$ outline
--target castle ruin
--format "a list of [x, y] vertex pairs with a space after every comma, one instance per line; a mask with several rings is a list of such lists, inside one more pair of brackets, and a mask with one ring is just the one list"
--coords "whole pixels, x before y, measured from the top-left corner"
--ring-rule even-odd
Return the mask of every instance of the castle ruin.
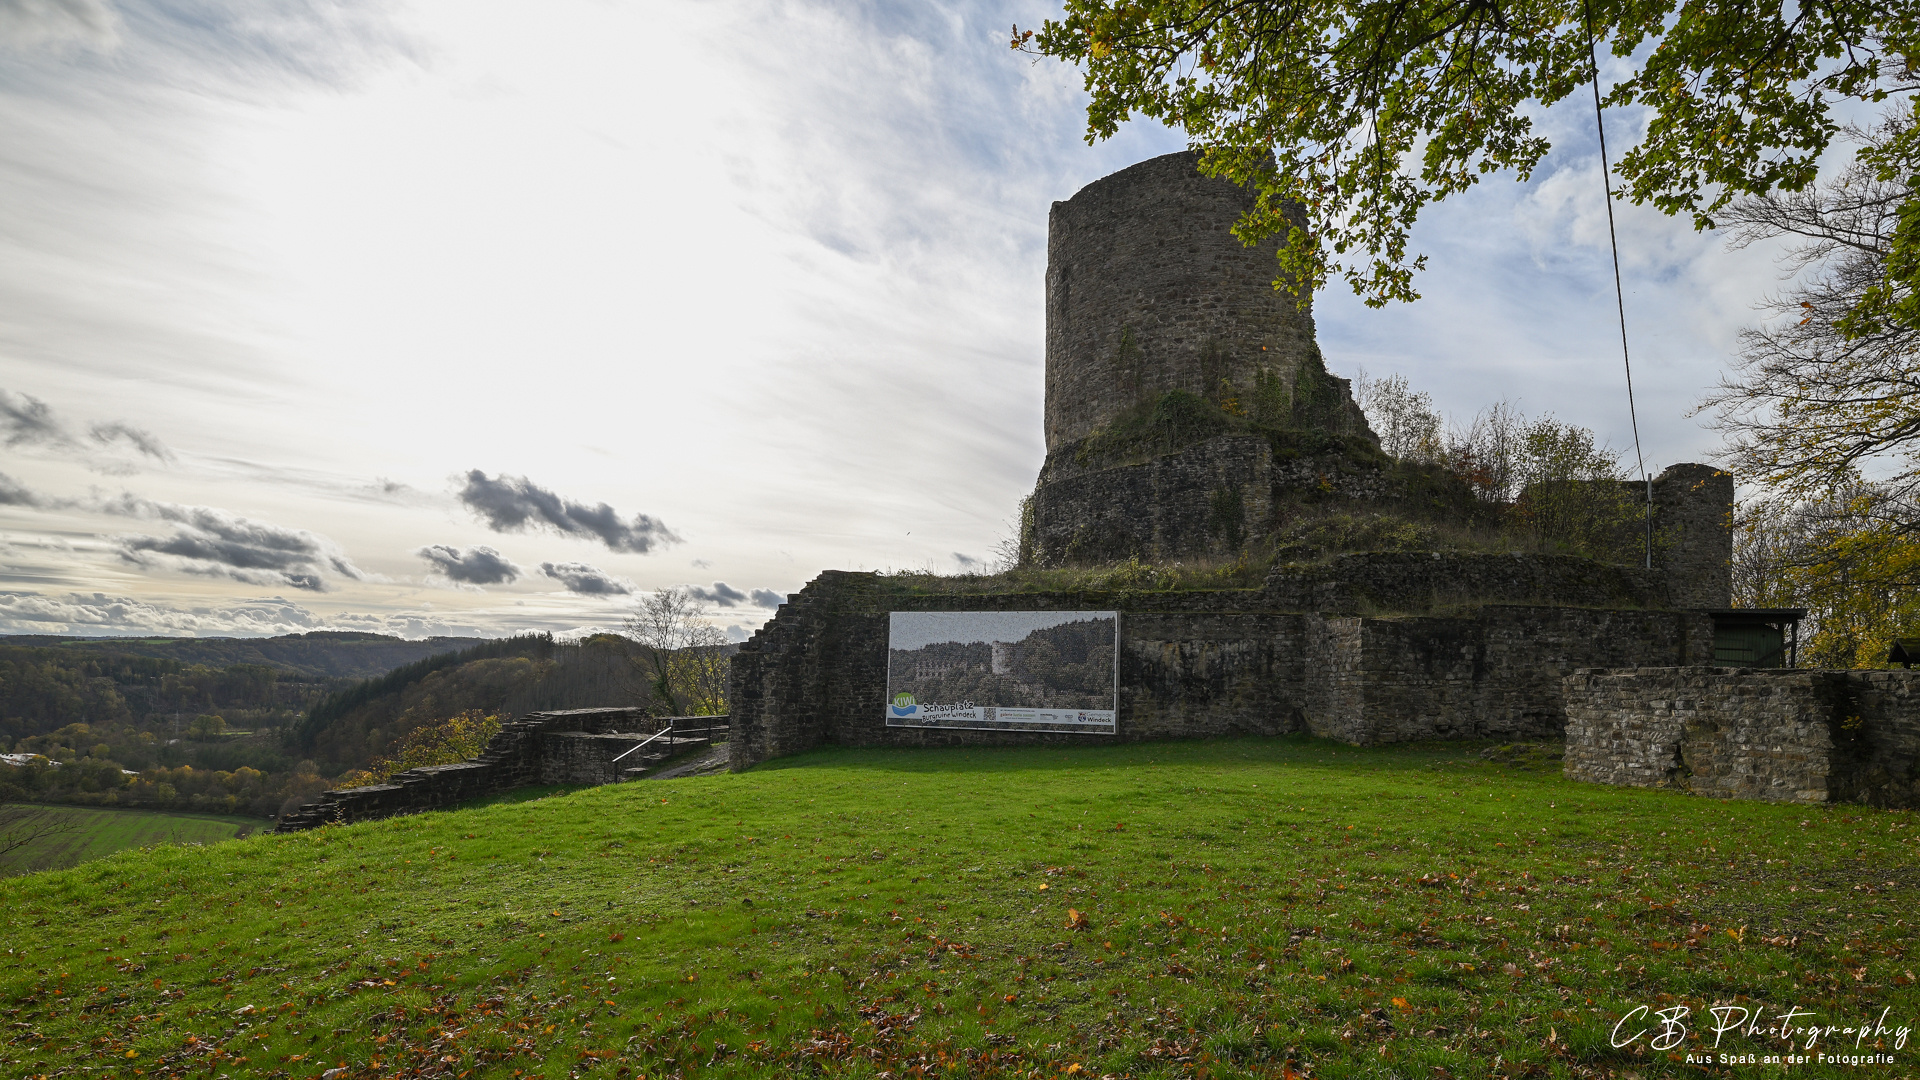
[[1356, 496], [1381, 493], [1384, 460], [1346, 381], [1328, 374], [1317, 346], [1310, 310], [1292, 294], [1272, 286], [1278, 241], [1246, 246], [1230, 230], [1254, 202], [1248, 190], [1197, 172], [1198, 155], [1188, 152], [1152, 159], [1096, 181], [1051, 209], [1048, 244], [1045, 431], [1047, 454], [1030, 506], [1023, 543], [1028, 561], [1044, 567], [1134, 557], [1150, 559], [1235, 551], [1290, 503], [1289, 489], [1325, 486]]
[[[1851, 683], [1814, 680], [1798, 691], [1816, 710], [1668, 702], [1672, 685], [1723, 691], [1716, 667], [1716, 616], [1731, 603], [1732, 477], [1708, 465], [1674, 464], [1652, 482], [1593, 490], [1634, 508], [1630, 519], [1577, 552], [1490, 550], [1485, 542], [1459, 542], [1486, 508], [1453, 473], [1384, 455], [1344, 380], [1327, 373], [1307, 309], [1272, 284], [1274, 243], [1245, 246], [1229, 231], [1252, 201], [1247, 191], [1197, 173], [1192, 152], [1154, 158], [1092, 183], [1051, 210], [1047, 278], [1045, 458], [1021, 527], [1022, 564], [1039, 575], [928, 580], [828, 570], [795, 595], [735, 655], [730, 695], [733, 769], [818, 746], [1007, 745], [1303, 732], [1361, 745], [1434, 738], [1558, 739], [1573, 733], [1568, 768], [1584, 777], [1761, 797], [1920, 800], [1920, 685], [1873, 686], [1875, 736], [1863, 742], [1845, 726]], [[922, 613], [1117, 612], [1112, 723], [1071, 729], [995, 723], [1013, 710], [982, 708], [970, 722], [897, 723], [918, 708], [911, 694], [888, 700], [890, 619]], [[1242, 588], [1045, 587], [1045, 568], [1235, 556], [1262, 544], [1272, 560], [1262, 584]], [[1292, 540], [1302, 526], [1341, 517], [1382, 521], [1429, 542], [1321, 547]], [[1791, 730], [1792, 753], [1756, 752], [1747, 735]], [[987, 660], [996, 674], [1013, 666], [996, 645]], [[1844, 751], [1872, 764], [1837, 764]]]

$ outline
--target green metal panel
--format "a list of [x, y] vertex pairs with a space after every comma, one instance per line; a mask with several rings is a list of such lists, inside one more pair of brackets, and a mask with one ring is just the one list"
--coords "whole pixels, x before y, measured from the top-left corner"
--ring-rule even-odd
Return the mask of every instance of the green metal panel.
[[1758, 624], [1716, 626], [1714, 640], [1714, 664], [1721, 666], [1767, 668], [1780, 667], [1783, 660], [1785, 637], [1782, 628]]

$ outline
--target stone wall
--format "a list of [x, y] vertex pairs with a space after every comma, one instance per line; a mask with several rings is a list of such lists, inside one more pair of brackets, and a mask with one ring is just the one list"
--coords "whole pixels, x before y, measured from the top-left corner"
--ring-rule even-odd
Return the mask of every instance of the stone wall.
[[1269, 603], [1277, 609], [1345, 613], [1376, 612], [1417, 613], [1442, 608], [1491, 603], [1571, 605], [1589, 607], [1667, 607], [1667, 578], [1662, 572], [1599, 563], [1575, 556], [1438, 552], [1364, 553], [1337, 556], [1322, 565], [1275, 565], [1266, 582]]
[[[1709, 465], [1683, 462], [1669, 467], [1652, 481], [1653, 569], [1664, 578], [1665, 592], [1674, 606], [1704, 609], [1726, 609], [1731, 603], [1731, 569], [1735, 489], [1732, 474]], [[1637, 520], [1624, 529], [1616, 552], [1620, 562], [1644, 566], [1646, 547], [1645, 527]], [[1628, 499], [1637, 508], [1645, 508], [1649, 489], [1643, 481], [1629, 481], [1622, 484]]]
[[1180, 556], [1236, 554], [1252, 539], [1271, 533], [1302, 506], [1343, 500], [1356, 503], [1389, 502], [1406, 494], [1394, 475], [1378, 464], [1342, 452], [1276, 454], [1269, 438], [1258, 433], [1217, 436], [1168, 453], [1132, 461], [1082, 463], [1083, 442], [1074, 442], [1048, 454], [1032, 498], [1031, 562], [1039, 567], [1084, 564], [1138, 557], [1151, 561]]
[[[617, 764], [613, 759], [637, 746], [668, 722], [637, 707], [569, 710], [532, 714], [504, 723], [479, 757], [459, 763], [406, 770], [382, 784], [323, 792], [319, 800], [282, 817], [275, 831], [291, 832], [331, 823], [348, 823], [437, 809], [535, 784], [602, 784], [616, 782], [637, 762], [631, 757]], [[705, 725], [726, 723], [726, 717], [673, 718]]]
[[1259, 436], [1231, 436], [1213, 439], [1149, 461], [1101, 469], [1085, 469], [1050, 457], [1051, 477], [1044, 471], [1033, 497], [1033, 560], [1041, 566], [1108, 561], [1167, 553], [1234, 552], [1270, 522], [1273, 454], [1267, 439]]
[[1099, 741], [1113, 736], [885, 727], [884, 719], [889, 611], [1122, 610], [1121, 705], [1123, 739], [1238, 733], [1276, 734], [1296, 729], [1298, 722], [1277, 672], [1299, 671], [1298, 651], [1304, 641], [1304, 616], [1236, 609], [1258, 604], [1259, 590], [1144, 594], [1097, 592], [966, 595], [911, 595], [889, 590], [877, 574], [827, 571], [788, 601], [735, 655], [729, 699], [734, 770], [829, 743], [848, 746], [1013, 745]]
[[[1371, 618], [1279, 610], [1267, 590], [955, 594], [913, 594], [874, 574], [827, 572], [790, 600], [735, 656], [730, 699], [734, 769], [819, 746], [1016, 745], [1306, 731], [1359, 744], [1437, 737], [1557, 737], [1564, 713], [1561, 677], [1577, 668], [1609, 664], [1689, 663], [1711, 657], [1711, 626], [1705, 616], [1689, 612], [1489, 605], [1455, 615]], [[1120, 610], [1118, 730], [1112, 735], [890, 728], [884, 724], [888, 611]]]
[[1668, 467], [1653, 482], [1656, 543], [1665, 546], [1655, 554], [1656, 567], [1666, 575], [1671, 602], [1676, 606], [1712, 609], [1730, 606], [1734, 484], [1731, 473], [1702, 464], [1682, 464]]
[[1704, 615], [1688, 612], [1489, 605], [1461, 615], [1330, 619], [1343, 625], [1325, 650], [1338, 707], [1309, 712], [1307, 726], [1313, 733], [1363, 745], [1436, 738], [1560, 738], [1566, 719], [1563, 678], [1577, 669], [1662, 655], [1677, 663], [1707, 660], [1712, 654], [1712, 624]]
[[[1175, 389], [1215, 399], [1223, 380], [1247, 393], [1263, 369], [1292, 392], [1300, 363], [1315, 350], [1313, 320], [1289, 292], [1276, 290], [1278, 238], [1247, 247], [1230, 230], [1253, 203], [1252, 193], [1230, 182], [1208, 178], [1197, 171], [1198, 154], [1182, 152], [1148, 160], [1095, 181], [1050, 210], [1048, 242], [1045, 437], [1049, 451], [1087, 435], [1133, 406]], [[1365, 431], [1365, 420], [1343, 390], [1341, 400], [1328, 403], [1327, 418], [1339, 430]]]
[[1567, 677], [1566, 776], [1591, 782], [1684, 790], [1707, 796], [1785, 802], [1862, 802], [1891, 807], [1920, 806], [1920, 672], [1731, 669], [1707, 666], [1581, 671]]

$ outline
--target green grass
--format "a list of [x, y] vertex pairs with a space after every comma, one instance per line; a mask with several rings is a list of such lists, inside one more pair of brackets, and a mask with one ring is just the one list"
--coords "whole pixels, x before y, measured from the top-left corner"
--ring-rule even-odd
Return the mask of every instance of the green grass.
[[[540, 799], [198, 848], [127, 851], [73, 869], [0, 882], [9, 955], [0, 1075], [179, 1076], [611, 1076], [1420, 1077], [1777, 1075], [1773, 1066], [1703, 1069], [1638, 1042], [1616, 1050], [1608, 1032], [1634, 1006], [1692, 1006], [1691, 1032], [1711, 1002], [1809, 1010], [1838, 1025], [1887, 1009], [1891, 1026], [1920, 1022], [1908, 951], [1917, 894], [1915, 813], [1709, 801], [1672, 793], [1578, 785], [1538, 768], [1482, 760], [1475, 745], [1359, 749], [1287, 738], [1068, 749], [816, 752], [738, 775], [583, 789]], [[1794, 1076], [1899, 1076], [1920, 1073], [1912, 1044], [1888, 1067], [1799, 1066]], [[1777, 1052], [1781, 1047], [1729, 1034], [1722, 1051]]]
[[37, 804], [32, 807], [71, 822], [74, 828], [9, 853], [0, 863], [0, 873], [17, 874], [70, 867], [126, 849], [166, 844], [210, 844], [245, 836], [272, 824], [257, 818], [130, 809], [112, 809]]

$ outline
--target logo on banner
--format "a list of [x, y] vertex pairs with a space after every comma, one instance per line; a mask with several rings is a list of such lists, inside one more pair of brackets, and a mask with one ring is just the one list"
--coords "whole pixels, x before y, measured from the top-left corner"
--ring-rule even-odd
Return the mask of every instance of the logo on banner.
[[920, 710], [917, 700], [913, 694], [906, 692], [901, 692], [894, 696], [890, 709], [893, 716], [903, 718], [916, 716]]

